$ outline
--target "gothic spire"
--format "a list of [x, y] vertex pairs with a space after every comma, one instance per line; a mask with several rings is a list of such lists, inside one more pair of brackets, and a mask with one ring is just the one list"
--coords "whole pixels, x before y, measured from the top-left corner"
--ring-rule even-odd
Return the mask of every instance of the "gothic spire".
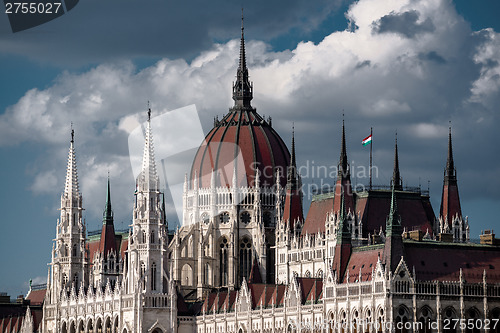
[[443, 188], [441, 204], [440, 211], [440, 217], [447, 221], [451, 224], [452, 219], [457, 216], [461, 217], [461, 206], [459, 196], [458, 186], [456, 174], [456, 170], [454, 164], [452, 146], [451, 125], [449, 129], [448, 144], [448, 154], [447, 161], [444, 173]]
[[78, 178], [76, 161], [74, 145], [74, 129], [71, 129], [71, 136], [70, 147], [68, 155], [67, 169], [65, 185], [64, 195], [69, 198], [78, 198], [82, 195], [80, 195]]
[[452, 141], [451, 124], [449, 128], [448, 147], [448, 153], [446, 166], [445, 173], [445, 182], [449, 182], [451, 180], [455, 180], [456, 182], [456, 174], [454, 164], [452, 146]]
[[110, 180], [108, 174], [107, 185], [107, 196], [105, 209], [103, 215], [103, 224], [106, 225], [112, 225], [113, 223], [113, 213], [111, 205], [110, 185]]
[[283, 221], [290, 223], [292, 230], [296, 221], [304, 221], [302, 205], [302, 194], [300, 186], [299, 178], [296, 167], [295, 146], [294, 133], [293, 129], [292, 136], [292, 151], [290, 159], [290, 164], [288, 168], [287, 181], [285, 195], [285, 201], [283, 213]]
[[343, 117], [342, 124], [342, 133], [341, 146], [341, 150], [339, 162], [338, 167], [338, 176], [342, 177], [343, 176], [347, 176], [349, 173], [349, 168], [348, 163], [346, 146], [345, 133], [345, 128], [344, 119]]
[[103, 224], [101, 232], [101, 236], [99, 245], [99, 249], [102, 254], [106, 259], [111, 250], [117, 253], [117, 248], [116, 243], [114, 226], [113, 221], [113, 212], [111, 206], [110, 181], [108, 174], [107, 185], [107, 196], [105, 209], [103, 213]]
[[390, 211], [386, 221], [386, 236], [389, 237], [393, 234], [397, 235], [401, 235], [401, 223], [397, 207], [397, 203], [395, 191], [395, 185], [394, 183], [392, 187], [391, 200]]
[[240, 53], [239, 64], [237, 71], [237, 77], [236, 81], [233, 86], [233, 99], [235, 102], [233, 109], [251, 108], [250, 102], [253, 97], [253, 89], [252, 85], [249, 81], [248, 69], [246, 65], [245, 44], [244, 37], [243, 10], [242, 8], [241, 29]]
[[137, 180], [137, 185], [141, 187], [142, 190], [159, 190], [159, 179], [157, 174], [154, 151], [152, 131], [151, 128], [151, 110], [152, 109], [148, 108], [148, 117], [146, 129], [144, 151], [143, 156], [142, 167], [141, 172]]
[[402, 190], [402, 180], [400, 175], [399, 164], [398, 150], [397, 139], [397, 131], [395, 137], [394, 159], [394, 165], [392, 181], [391, 180], [393, 187], [397, 190]]

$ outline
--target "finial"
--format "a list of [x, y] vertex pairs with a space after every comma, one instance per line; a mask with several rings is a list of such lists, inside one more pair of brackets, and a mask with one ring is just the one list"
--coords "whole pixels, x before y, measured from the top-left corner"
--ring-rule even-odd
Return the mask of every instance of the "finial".
[[71, 143], [74, 143], [74, 135], [73, 122], [71, 122]]
[[147, 104], [148, 108], [148, 121], [150, 121], [151, 117], [151, 112], [150, 103], [148, 100]]

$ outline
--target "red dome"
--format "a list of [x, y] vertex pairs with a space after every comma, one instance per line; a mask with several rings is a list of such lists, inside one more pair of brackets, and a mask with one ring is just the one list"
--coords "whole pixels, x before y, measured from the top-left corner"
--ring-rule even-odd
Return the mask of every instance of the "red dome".
[[280, 183], [284, 186], [286, 182], [286, 172], [290, 159], [290, 154], [285, 144], [269, 122], [265, 121], [253, 108], [234, 108], [220, 121], [216, 121], [215, 126], [208, 134], [199, 149], [193, 162], [190, 178], [192, 188], [196, 173], [198, 180], [198, 187], [203, 188], [210, 187], [212, 170], [216, 170], [215, 185], [230, 187], [233, 181], [233, 172], [236, 163], [237, 180], [237, 186], [254, 186], [256, 170], [260, 170], [260, 186], [274, 186], [277, 168], [280, 169], [281, 179]]

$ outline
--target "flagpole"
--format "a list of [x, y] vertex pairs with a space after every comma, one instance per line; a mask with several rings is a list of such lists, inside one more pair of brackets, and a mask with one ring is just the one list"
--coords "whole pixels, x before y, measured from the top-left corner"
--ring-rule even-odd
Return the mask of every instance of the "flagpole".
[[372, 187], [372, 149], [373, 143], [372, 128], [371, 126], [371, 130], [370, 134], [371, 138], [370, 149], [370, 158], [369, 175], [369, 188], [371, 191]]

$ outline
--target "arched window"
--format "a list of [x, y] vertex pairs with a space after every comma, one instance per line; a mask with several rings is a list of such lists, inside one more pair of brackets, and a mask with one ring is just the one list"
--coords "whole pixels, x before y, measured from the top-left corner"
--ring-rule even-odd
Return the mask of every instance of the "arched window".
[[418, 320], [422, 328], [420, 331], [424, 333], [430, 333], [431, 331], [432, 311], [428, 306], [425, 306], [421, 308], [419, 312], [419, 316]]
[[192, 276], [193, 274], [191, 266], [189, 264], [185, 264], [182, 268], [181, 275], [181, 285], [188, 286], [192, 286], [193, 282], [193, 278]]
[[410, 315], [408, 310], [405, 306], [401, 306], [397, 309], [395, 318], [396, 328], [396, 332], [399, 333], [406, 333], [407, 331], [407, 324], [410, 320]]
[[145, 271], [145, 266], [144, 262], [141, 262], [140, 265], [140, 276], [142, 288], [145, 290], [146, 285], [144, 281], [145, 281], [145, 275], [146, 269]]
[[157, 270], [156, 263], [153, 263], [151, 267], [151, 290], [156, 290], [156, 278]]
[[239, 249], [240, 272], [240, 282], [245, 278], [248, 282], [252, 265], [252, 245], [250, 240], [248, 237], [244, 237], [240, 240]]
[[442, 326], [443, 328], [443, 332], [448, 333], [456, 333], [457, 331], [456, 325], [454, 325], [454, 319], [458, 319], [457, 318], [456, 312], [453, 307], [447, 307], [443, 312], [442, 316], [443, 320]]
[[74, 244], [73, 247], [72, 256], [75, 257], [77, 256], [77, 244]]
[[143, 229], [142, 234], [142, 243], [146, 243], [146, 233]]
[[478, 322], [481, 321], [481, 316], [479, 312], [476, 307], [470, 307], [466, 312], [466, 318], [467, 322], [473, 322], [476, 324], [474, 325], [467, 325], [466, 333], [477, 333], [481, 332], [479, 327]]
[[74, 287], [75, 285], [76, 290], [78, 290], [78, 284], [79, 282], [78, 273], [75, 273], [74, 276], [73, 281]]
[[68, 277], [67, 274], [63, 274], [62, 279], [62, 286], [63, 288], [67, 286], [68, 281]]
[[224, 286], [228, 284], [228, 242], [226, 238], [224, 236], [220, 242], [219, 260], [220, 272], [220, 286]]
[[152, 243], [155, 243], [155, 235], [154, 231], [151, 231], [150, 242], [150, 243], [154, 244]]

